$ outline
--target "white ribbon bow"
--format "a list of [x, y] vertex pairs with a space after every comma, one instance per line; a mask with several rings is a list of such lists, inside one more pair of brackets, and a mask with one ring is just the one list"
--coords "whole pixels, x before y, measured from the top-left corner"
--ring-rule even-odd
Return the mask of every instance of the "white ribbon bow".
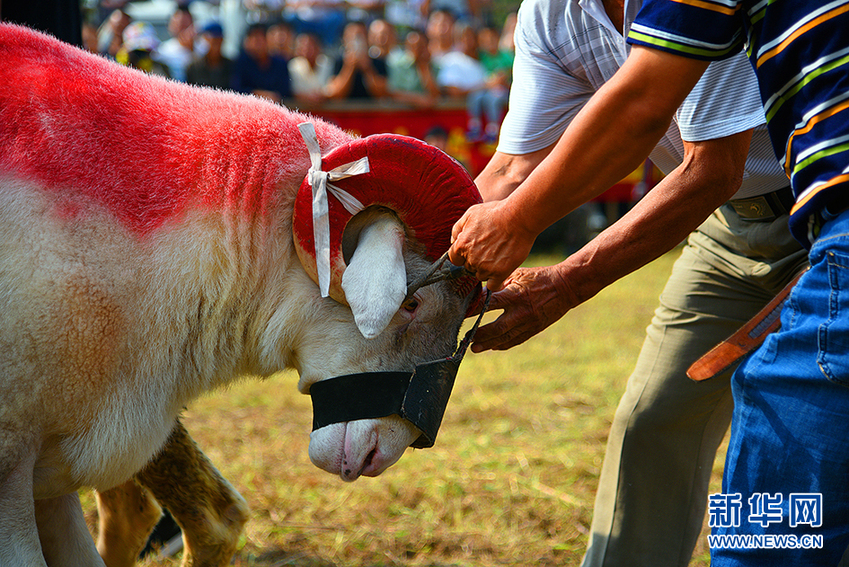
[[364, 206], [358, 199], [336, 186], [332, 185], [329, 181], [336, 181], [357, 175], [369, 172], [369, 162], [367, 157], [340, 166], [326, 172], [321, 170], [321, 152], [313, 123], [306, 122], [298, 125], [300, 131], [309, 152], [311, 164], [308, 174], [308, 178], [312, 191], [312, 203], [313, 225], [317, 271], [321, 296], [326, 298], [329, 294], [330, 276], [330, 240], [328, 190], [340, 202], [347, 211], [353, 215], [363, 210]]

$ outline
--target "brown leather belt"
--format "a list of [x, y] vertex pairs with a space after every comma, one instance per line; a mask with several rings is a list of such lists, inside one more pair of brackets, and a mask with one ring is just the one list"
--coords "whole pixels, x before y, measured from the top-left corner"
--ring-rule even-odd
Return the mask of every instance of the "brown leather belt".
[[749, 221], [770, 221], [782, 215], [789, 214], [795, 202], [791, 188], [789, 186], [770, 193], [749, 198], [728, 200], [728, 203], [734, 210], [740, 218]]
[[716, 346], [690, 366], [687, 371], [687, 376], [694, 381], [702, 381], [713, 377], [729, 369], [762, 343], [768, 334], [780, 328], [780, 312], [789, 295], [792, 288], [803, 274], [805, 270], [800, 273], [774, 298], [757, 314], [729, 338]]

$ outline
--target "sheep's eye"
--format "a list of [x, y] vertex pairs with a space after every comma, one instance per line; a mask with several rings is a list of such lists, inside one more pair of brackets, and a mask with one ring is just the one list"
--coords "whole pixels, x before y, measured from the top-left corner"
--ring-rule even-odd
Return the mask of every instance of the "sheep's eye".
[[402, 304], [402, 308], [408, 312], [412, 313], [417, 309], [419, 305], [419, 301], [415, 298], [411, 298]]

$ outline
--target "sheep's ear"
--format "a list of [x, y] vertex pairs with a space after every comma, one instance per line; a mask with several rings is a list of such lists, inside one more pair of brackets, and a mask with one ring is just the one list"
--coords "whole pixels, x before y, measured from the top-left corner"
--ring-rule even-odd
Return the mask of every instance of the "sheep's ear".
[[359, 235], [357, 245], [342, 277], [342, 285], [348, 305], [352, 308], [355, 321], [363, 336], [370, 339], [379, 335], [386, 327], [399, 308], [406, 295], [407, 281], [403, 253], [405, 234], [403, 226], [394, 215], [386, 214], [380, 216], [363, 228]]

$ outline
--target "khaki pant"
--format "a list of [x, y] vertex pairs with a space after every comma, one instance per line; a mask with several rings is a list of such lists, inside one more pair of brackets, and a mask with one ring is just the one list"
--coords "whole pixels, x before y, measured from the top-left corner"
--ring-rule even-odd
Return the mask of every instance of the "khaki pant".
[[786, 215], [770, 222], [744, 221], [727, 205], [720, 208], [691, 234], [680, 258], [676, 261], [653, 318], [635, 368], [619, 404], [610, 433], [595, 504], [589, 547], [583, 562], [584, 567], [636, 566], [665, 567], [688, 565], [705, 517], [708, 485], [716, 452], [729, 425], [733, 405], [729, 383], [731, 371], [702, 383], [691, 382], [684, 374], [689, 365], [751, 318], [807, 264], [807, 254], [789, 234]]

